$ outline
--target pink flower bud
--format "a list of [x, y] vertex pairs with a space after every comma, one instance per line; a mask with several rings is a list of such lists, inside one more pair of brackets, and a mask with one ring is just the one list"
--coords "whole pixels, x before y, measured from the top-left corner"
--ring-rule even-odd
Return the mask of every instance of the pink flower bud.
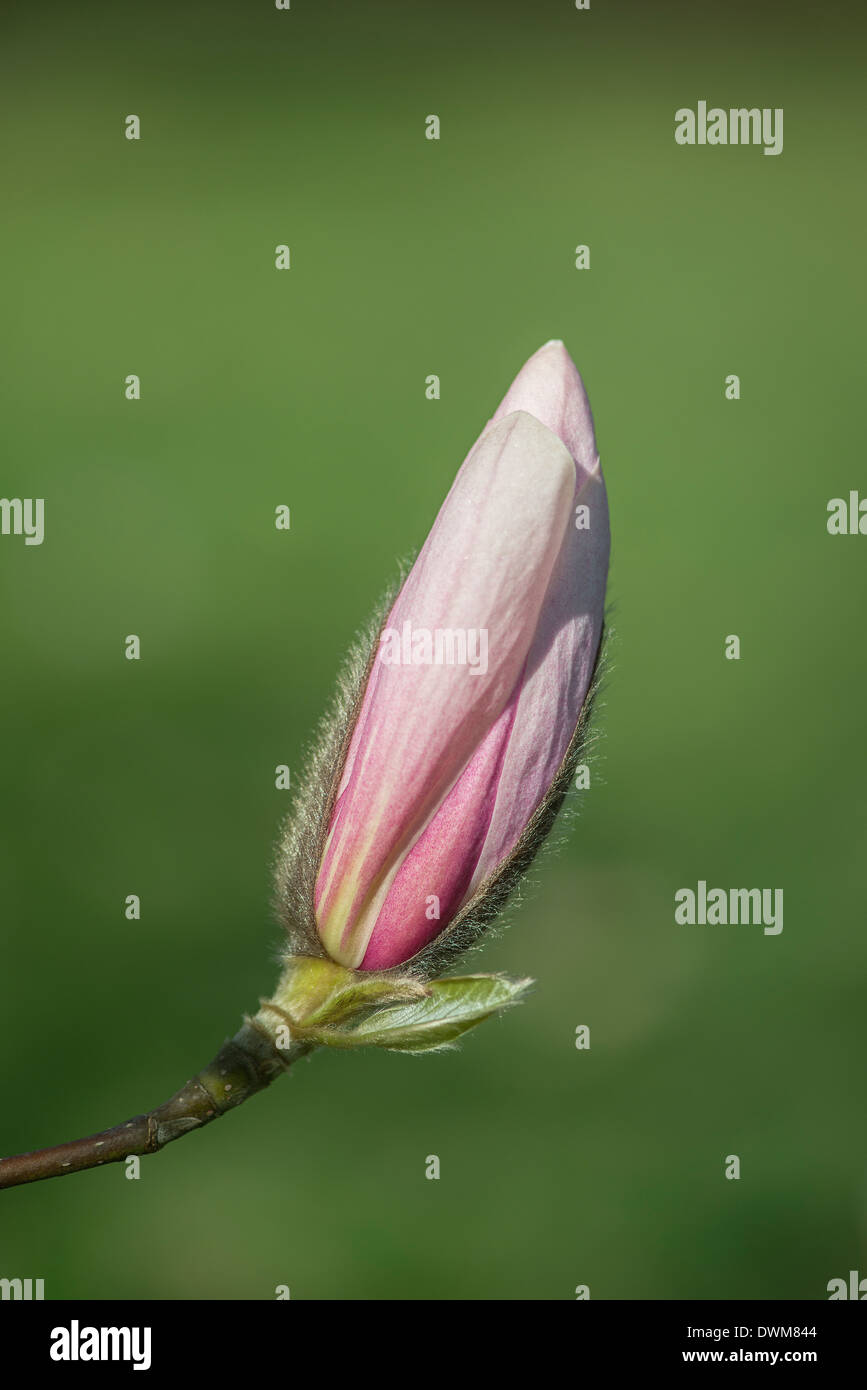
[[600, 647], [609, 547], [608, 513], [590, 409], [580, 376], [561, 342], [549, 342], [527, 362], [462, 466], [382, 630], [337, 788], [315, 888], [315, 923], [326, 951], [339, 963], [364, 970], [391, 968], [414, 957], [496, 880], [552, 789], [574, 738]]

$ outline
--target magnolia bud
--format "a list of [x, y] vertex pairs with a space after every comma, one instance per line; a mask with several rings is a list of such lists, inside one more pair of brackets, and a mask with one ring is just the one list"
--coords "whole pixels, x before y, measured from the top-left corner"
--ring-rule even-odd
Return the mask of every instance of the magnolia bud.
[[360, 971], [383, 970], [461, 949], [500, 906], [554, 820], [577, 749], [600, 646], [609, 549], [607, 501], [584, 384], [562, 343], [551, 341], [527, 362], [461, 467], [432, 529], [367, 653], [362, 677], [341, 704], [338, 721], [318, 749], [306, 801], [306, 831], [290, 821], [278, 876], [279, 897], [296, 950], [326, 952], [335, 962]]

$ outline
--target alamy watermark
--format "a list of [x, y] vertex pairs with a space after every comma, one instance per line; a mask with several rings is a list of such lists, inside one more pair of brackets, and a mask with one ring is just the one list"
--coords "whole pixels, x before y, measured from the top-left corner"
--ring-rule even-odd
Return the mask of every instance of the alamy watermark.
[[681, 145], [764, 145], [764, 155], [779, 155], [783, 149], [783, 108], [709, 108], [706, 101], [700, 100], [695, 111], [690, 108], [679, 108], [675, 113], [675, 141]]
[[783, 889], [708, 888], [706, 881], [698, 881], [697, 889], [681, 888], [675, 892], [675, 920], [676, 924], [701, 925], [763, 925], [765, 935], [777, 935], [783, 930]]
[[44, 1300], [44, 1279], [20, 1278], [0, 1278], [0, 1300], [23, 1301], [37, 1301]]
[[849, 1270], [848, 1280], [840, 1277], [832, 1278], [826, 1286], [830, 1301], [841, 1300], [848, 1300], [867, 1301], [867, 1278], [861, 1278], [858, 1270]]
[[24, 536], [24, 545], [40, 546], [44, 539], [44, 499], [0, 498], [0, 535], [5, 536], [11, 535]]
[[134, 1371], [149, 1370], [151, 1362], [152, 1331], [150, 1327], [131, 1327], [81, 1326], [77, 1319], [73, 1319], [68, 1327], [58, 1326], [52, 1329], [49, 1356], [54, 1361], [118, 1361], [131, 1362]]
[[413, 627], [411, 620], [405, 620], [400, 629], [388, 627], [381, 634], [378, 658], [384, 665], [455, 665], [468, 666], [470, 675], [484, 675], [488, 668], [488, 630], [484, 628], [435, 628]]

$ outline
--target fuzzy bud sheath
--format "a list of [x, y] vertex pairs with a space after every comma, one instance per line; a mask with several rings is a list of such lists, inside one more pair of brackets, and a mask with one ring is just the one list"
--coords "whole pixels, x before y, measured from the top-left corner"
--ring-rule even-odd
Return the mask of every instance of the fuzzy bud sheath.
[[[277, 850], [275, 905], [288, 937], [278, 988], [208, 1065], [164, 1104], [111, 1129], [55, 1148], [0, 1159], [0, 1188], [152, 1153], [243, 1103], [315, 1046], [377, 1046], [411, 1053], [449, 1048], [463, 1032], [520, 999], [530, 982], [497, 975], [441, 976], [496, 920], [551, 830], [579, 762], [586, 760], [590, 709], [598, 683], [609, 550], [608, 509], [589, 405], [580, 376], [561, 342], [550, 342], [526, 363], [462, 465], [419, 556], [352, 648], [301, 775], [293, 778], [294, 801]], [[468, 633], [485, 656], [467, 665]]]

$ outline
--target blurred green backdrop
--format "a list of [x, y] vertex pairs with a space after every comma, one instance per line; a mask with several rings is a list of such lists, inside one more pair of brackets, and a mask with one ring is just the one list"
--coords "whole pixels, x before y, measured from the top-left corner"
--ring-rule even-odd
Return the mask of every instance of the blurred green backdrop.
[[[595, 1298], [825, 1298], [828, 1279], [866, 1267], [864, 619], [866, 539], [828, 536], [825, 505], [865, 479], [863, 93], [855, 6], [535, 3], [348, 4], [294, 0], [289, 13], [261, 4], [13, 6], [4, 14], [2, 52], [5, 324], [2, 495], [46, 498], [45, 545], [0, 537], [2, 1004], [0, 1153], [86, 1134], [161, 1101], [206, 1060], [275, 978], [268, 861], [287, 795], [274, 789], [275, 764], [297, 766], [346, 644], [405, 551], [421, 542], [459, 463], [524, 359], [549, 337], [562, 336], [586, 377], [613, 511], [613, 667], [599, 716], [606, 738], [580, 821], [475, 967], [535, 976], [532, 1001], [445, 1057], [318, 1055], [244, 1110], [144, 1163], [137, 1183], [117, 1167], [1, 1194], [0, 1275], [45, 1278], [47, 1298], [270, 1298], [285, 1283], [295, 1298], [569, 1299], [583, 1282]], [[698, 102], [785, 108], [785, 152], [677, 147], [673, 111]], [[713, 885], [783, 887], [785, 929], [675, 927], [672, 895], [702, 877]], [[126, 894], [141, 895], [142, 921], [124, 920]], [[292, 507], [291, 533], [273, 529], [278, 503]], [[124, 660], [126, 634], [141, 636], [142, 661]], [[141, 375], [142, 400], [124, 400], [126, 374]], [[740, 634], [741, 662], [723, 660], [727, 634]], [[574, 270], [576, 244], [591, 245], [591, 270]], [[726, 374], [740, 374], [742, 399], [724, 399]], [[286, 242], [293, 268], [275, 271], [274, 246]], [[122, 134], [128, 113], [142, 118], [138, 144]], [[742, 1159], [741, 1181], [723, 1178], [729, 1153]], [[442, 400], [424, 398], [429, 373], [441, 376]], [[429, 113], [442, 121], [440, 142], [423, 138]], [[573, 1046], [580, 1023], [592, 1028], [589, 1053]], [[441, 1157], [441, 1181], [423, 1176], [430, 1153]]]

